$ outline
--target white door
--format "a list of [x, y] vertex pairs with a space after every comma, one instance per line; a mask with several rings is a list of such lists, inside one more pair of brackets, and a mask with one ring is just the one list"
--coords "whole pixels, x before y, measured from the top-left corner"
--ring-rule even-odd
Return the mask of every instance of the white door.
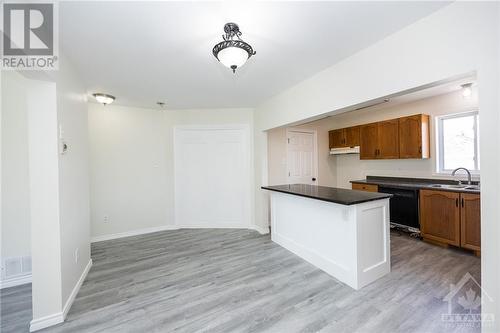
[[180, 127], [175, 129], [175, 217], [177, 225], [188, 227], [248, 227], [250, 208], [249, 204], [250, 200], [249, 145], [248, 130], [245, 126], [233, 127], [212, 128]]
[[300, 183], [304, 184], [317, 184], [317, 158], [316, 135], [315, 131], [295, 130], [287, 130], [287, 157], [288, 183], [292, 184]]

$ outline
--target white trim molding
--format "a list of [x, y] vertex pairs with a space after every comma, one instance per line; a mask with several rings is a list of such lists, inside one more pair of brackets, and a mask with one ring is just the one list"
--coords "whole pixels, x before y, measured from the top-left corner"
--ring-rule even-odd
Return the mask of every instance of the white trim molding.
[[249, 228], [258, 232], [263, 235], [265, 234], [269, 234], [270, 233], [270, 229], [269, 226], [265, 227], [260, 226], [256, 225], [253, 225]]
[[109, 234], [105, 235], [95, 236], [91, 238], [91, 243], [99, 242], [104, 241], [115, 239], [140, 235], [157, 232], [162, 231], [171, 230], [175, 230], [179, 229], [179, 226], [173, 225], [164, 225], [166, 226], [153, 227], [149, 228], [139, 229], [128, 231], [120, 233]]
[[23, 274], [25, 275], [20, 275], [6, 279], [2, 280], [0, 280], [0, 289], [8, 288], [25, 284], [31, 283], [32, 281], [32, 275], [30, 274]]
[[61, 312], [50, 315], [32, 320], [30, 323], [30, 332], [34, 332], [48, 327], [56, 325], [63, 322], [64, 321], [64, 317], [62, 312]]
[[91, 243], [93, 243], [110, 240], [153, 233], [157, 232], [170, 230], [189, 229], [220, 229], [233, 228], [254, 230], [262, 234], [269, 234], [269, 227], [265, 227], [254, 225], [238, 225], [234, 226], [222, 225], [212, 225], [208, 226], [194, 225], [168, 225], [166, 226], [162, 226], [135, 230], [119, 233], [97, 236], [91, 238]]
[[91, 268], [93, 263], [92, 259], [90, 259], [80, 277], [73, 289], [64, 306], [63, 311], [63, 320], [65, 319], [79, 291]]
[[80, 277], [73, 289], [65, 304], [62, 312], [57, 313], [40, 318], [34, 319], [30, 322], [30, 332], [38, 331], [39, 330], [62, 323], [65, 319], [83, 283], [86, 278], [89, 271], [92, 265], [92, 259], [90, 259]]

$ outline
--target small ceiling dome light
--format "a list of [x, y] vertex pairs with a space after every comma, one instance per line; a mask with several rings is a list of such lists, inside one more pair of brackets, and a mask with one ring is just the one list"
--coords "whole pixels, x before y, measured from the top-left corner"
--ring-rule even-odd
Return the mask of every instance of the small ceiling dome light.
[[472, 94], [472, 83], [469, 83], [461, 85], [462, 89], [462, 96], [465, 98], [467, 98], [471, 96]]
[[247, 43], [243, 41], [240, 37], [242, 35], [237, 24], [233, 23], [227, 23], [224, 27], [225, 34], [221, 36], [224, 40], [213, 47], [213, 55], [225, 66], [231, 68], [234, 74], [237, 68], [242, 66], [250, 57], [256, 54], [252, 47]]
[[115, 97], [111, 95], [102, 93], [94, 93], [93, 95], [98, 102], [104, 105], [107, 105], [112, 103], [115, 99]]

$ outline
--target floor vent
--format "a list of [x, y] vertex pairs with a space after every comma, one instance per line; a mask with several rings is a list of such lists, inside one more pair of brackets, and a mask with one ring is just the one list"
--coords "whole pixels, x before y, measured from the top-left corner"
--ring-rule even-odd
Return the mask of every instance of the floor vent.
[[12, 257], [6, 258], [2, 260], [2, 279], [8, 279], [15, 276], [26, 275], [31, 273], [31, 256], [25, 256], [23, 257]]

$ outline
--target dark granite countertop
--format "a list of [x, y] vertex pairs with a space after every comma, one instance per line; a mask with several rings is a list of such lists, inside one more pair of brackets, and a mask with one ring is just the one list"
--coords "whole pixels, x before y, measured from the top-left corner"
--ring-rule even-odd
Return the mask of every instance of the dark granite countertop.
[[369, 192], [345, 189], [320, 186], [303, 184], [292, 184], [288, 185], [263, 186], [262, 189], [295, 195], [345, 205], [351, 205], [366, 202], [389, 198], [393, 195], [390, 194]]
[[430, 189], [435, 190], [456, 192], [475, 193], [480, 194], [480, 189], [477, 181], [472, 182], [472, 185], [479, 187], [470, 189], [466, 182], [463, 182], [465, 187], [461, 188], [446, 187], [452, 185], [453, 186], [458, 185], [458, 181], [453, 180], [439, 179], [409, 178], [397, 177], [367, 176], [366, 180], [358, 180], [350, 181], [351, 183], [364, 184], [369, 184], [404, 189]]

